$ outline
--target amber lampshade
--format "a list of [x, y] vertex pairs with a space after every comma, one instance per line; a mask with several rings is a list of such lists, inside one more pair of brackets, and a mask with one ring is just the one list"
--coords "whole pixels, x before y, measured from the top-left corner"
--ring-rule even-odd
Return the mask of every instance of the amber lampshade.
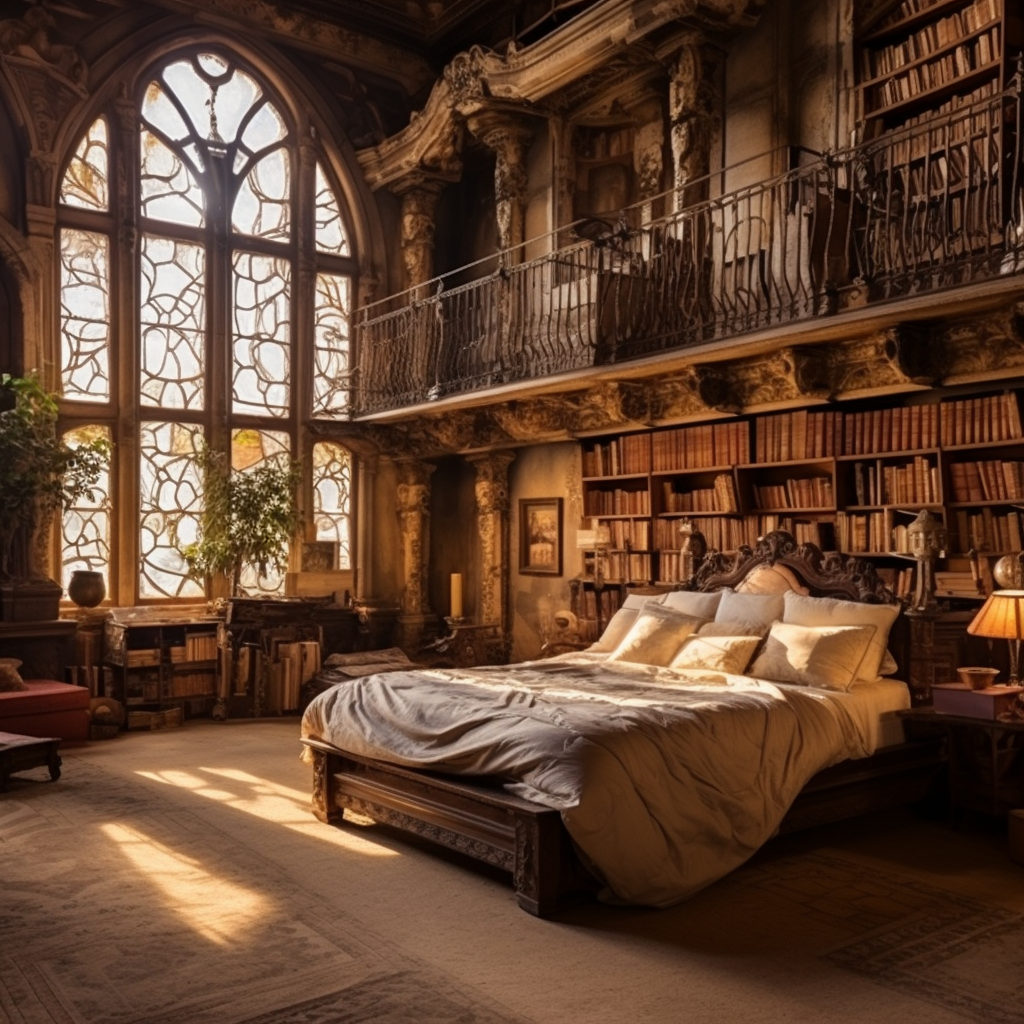
[[973, 635], [992, 638], [1001, 638], [1009, 641], [1010, 655], [1010, 682], [1013, 686], [1018, 684], [1018, 659], [1020, 642], [1024, 635], [1024, 590], [996, 590], [986, 600], [984, 604], [967, 628], [967, 632]]

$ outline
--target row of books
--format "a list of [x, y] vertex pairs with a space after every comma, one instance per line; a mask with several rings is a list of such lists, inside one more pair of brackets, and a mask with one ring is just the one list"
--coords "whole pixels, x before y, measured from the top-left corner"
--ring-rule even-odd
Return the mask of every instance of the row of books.
[[177, 673], [172, 676], [167, 687], [166, 696], [172, 698], [181, 698], [199, 696], [212, 696], [216, 691], [217, 674], [213, 671], [190, 671]]
[[[945, 0], [903, 0], [899, 7], [892, 11], [882, 24], [885, 29], [896, 26], [903, 21], [939, 5]], [[972, 7], [977, 8], [974, 16], [983, 19], [978, 23], [982, 24], [998, 16], [1000, 12], [1000, 0], [977, 0]]]
[[662, 489], [663, 511], [669, 513], [692, 512], [734, 512], [738, 510], [738, 505], [733, 477], [729, 474], [718, 474], [714, 480], [713, 486], [709, 488], [698, 488], [681, 492], [674, 490], [673, 485], [670, 481], [664, 481]]
[[976, 0], [971, 6], [924, 25], [898, 42], [877, 49], [865, 48], [862, 53], [862, 71], [864, 80], [868, 80], [895, 72], [900, 68], [915, 61], [923, 59], [998, 20], [999, 14], [996, 0]]
[[967, 43], [963, 43], [935, 59], [910, 67], [904, 72], [883, 80], [870, 89], [870, 103], [876, 107], [892, 106], [943, 85], [955, 78], [967, 75], [991, 62], [994, 54], [999, 54], [999, 29], [995, 27]]
[[909, 553], [906, 525], [900, 524], [898, 529], [892, 509], [866, 513], [852, 513], [838, 512], [836, 516], [835, 529], [837, 544], [841, 551], [851, 553]]
[[612, 549], [621, 549], [648, 550], [650, 546], [650, 524], [648, 520], [614, 520], [606, 524], [609, 531], [609, 544]]
[[319, 642], [312, 640], [284, 641], [272, 645], [269, 661], [269, 670], [264, 693], [264, 708], [271, 713], [297, 710], [300, 704], [301, 686], [320, 671], [321, 659]]
[[[828, 550], [835, 548], [834, 535], [829, 522], [801, 519], [781, 514], [763, 513], [740, 516], [706, 517], [694, 517], [689, 520], [693, 528], [703, 535], [709, 549], [721, 551], [735, 551], [744, 545], [754, 547], [761, 536], [776, 530], [784, 530], [792, 534], [799, 543], [809, 542]], [[655, 522], [654, 547], [662, 554], [680, 549], [680, 539], [677, 520], [659, 520]]]
[[797, 410], [795, 411], [758, 417], [755, 426], [755, 449], [757, 462], [772, 462], [831, 457], [841, 451], [843, 416], [839, 411], [819, 411]]
[[814, 476], [816, 477], [791, 479], [782, 484], [762, 485], [753, 485], [752, 492], [756, 506], [760, 508], [789, 509], [828, 507], [834, 505], [832, 477]]
[[650, 446], [647, 436], [642, 434], [626, 434], [604, 443], [596, 443], [583, 449], [582, 470], [584, 477], [596, 477], [614, 475], [643, 474], [650, 472]]
[[645, 489], [635, 490], [628, 490], [621, 488], [603, 490], [589, 490], [585, 496], [585, 517], [592, 517], [619, 515], [645, 515], [650, 514], [649, 492]]
[[217, 633], [190, 633], [185, 636], [185, 641], [183, 645], [174, 645], [168, 648], [169, 658], [172, 663], [215, 660], [218, 653]]
[[1020, 552], [1024, 547], [1024, 533], [1021, 528], [1020, 515], [1016, 511], [998, 513], [986, 508], [975, 512], [959, 509], [952, 512], [952, 521], [955, 531], [958, 550], [964, 554], [972, 548], [980, 552], [990, 553], [1003, 552]]
[[937, 597], [966, 598], [977, 598], [984, 595], [978, 580], [970, 571], [958, 570], [942, 570], [934, 572], [935, 592]]
[[93, 664], [78, 664], [65, 667], [65, 681], [70, 684], [86, 687], [92, 697], [113, 696], [114, 686], [114, 680], [113, 671], [110, 667]]
[[636, 582], [650, 582], [652, 578], [652, 559], [649, 553], [616, 552], [612, 551], [598, 556], [600, 562], [602, 578], [607, 581]]
[[854, 467], [854, 482], [856, 505], [897, 504], [936, 504], [941, 502], [941, 487], [938, 467], [935, 461], [925, 456], [915, 456], [911, 462], [899, 465], [880, 465], [857, 462]]
[[652, 463], [655, 472], [668, 472], [684, 469], [706, 468], [741, 464], [749, 461], [749, 428], [745, 422], [737, 421], [681, 427], [655, 432], [652, 437]]
[[[1018, 395], [1009, 391], [990, 395], [852, 412], [804, 410], [754, 417], [756, 463], [766, 464], [837, 456], [868, 455], [1020, 440], [1024, 438]], [[585, 446], [583, 453], [584, 477], [601, 477], [649, 472], [639, 467], [652, 465], [655, 473], [749, 464], [749, 423], [744, 419], [729, 422], [626, 435], [606, 444]], [[624, 462], [622, 454], [627, 448], [631, 454]], [[613, 460], [607, 453], [620, 452]]]
[[1015, 500], [1024, 500], [1024, 462], [1009, 461], [996, 459], [950, 463], [950, 478], [953, 501], [960, 502]]

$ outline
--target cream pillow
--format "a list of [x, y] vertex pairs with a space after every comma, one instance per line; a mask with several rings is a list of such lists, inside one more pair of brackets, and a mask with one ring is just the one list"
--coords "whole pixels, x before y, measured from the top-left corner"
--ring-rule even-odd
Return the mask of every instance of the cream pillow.
[[600, 638], [587, 649], [596, 653], [611, 652], [616, 648], [636, 619], [639, 613], [635, 608], [622, 607], [617, 610], [609, 621]]
[[873, 682], [882, 674], [891, 674], [896, 671], [896, 665], [887, 651], [890, 631], [900, 611], [900, 605], [870, 604], [831, 598], [815, 597], [788, 593], [785, 598], [782, 618], [784, 622], [808, 626], [831, 625], [856, 626], [874, 626], [875, 632], [871, 644], [862, 661], [858, 664], [855, 679]]
[[707, 636], [696, 634], [687, 638], [668, 667], [675, 669], [701, 669], [736, 674], [743, 674], [762, 638], [758, 635], [748, 636]]
[[756, 635], [761, 639], [765, 637], [769, 628], [769, 624], [749, 621], [720, 621], [716, 620], [701, 626], [697, 631], [700, 636], [736, 636], [741, 635], [745, 636]]
[[856, 680], [856, 670], [862, 661], [875, 633], [875, 626], [805, 626], [781, 622], [774, 622], [762, 649], [747, 673], [757, 678], [846, 691]]
[[620, 660], [665, 667], [669, 664], [687, 638], [701, 625], [704, 620], [672, 611], [652, 602], [641, 611], [625, 636], [615, 649], [608, 656], [609, 661]]
[[785, 566], [777, 564], [773, 566], [762, 565], [751, 572], [734, 588], [737, 593], [758, 594], [783, 594], [789, 589], [801, 594], [808, 594], [807, 588], [802, 585], [794, 573]]
[[741, 593], [731, 590], [724, 590], [715, 615], [715, 621], [742, 621], [760, 623], [766, 628], [775, 621], [782, 618], [784, 605], [783, 593], [773, 594]]
[[686, 591], [671, 591], [664, 596], [663, 605], [668, 608], [709, 620], [714, 618], [722, 596], [721, 591], [702, 592]]
[[644, 594], [631, 592], [626, 595], [621, 607], [626, 609], [639, 610], [651, 603], [660, 604], [664, 601], [665, 593], [651, 594]]

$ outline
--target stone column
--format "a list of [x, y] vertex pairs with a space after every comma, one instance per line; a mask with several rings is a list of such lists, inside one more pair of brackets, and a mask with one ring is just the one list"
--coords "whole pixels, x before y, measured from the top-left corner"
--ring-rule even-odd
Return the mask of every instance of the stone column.
[[412, 459], [403, 459], [398, 462], [400, 483], [398, 487], [397, 506], [401, 533], [403, 585], [399, 626], [399, 645], [409, 652], [420, 649], [436, 625], [435, 618], [430, 611], [427, 593], [427, 571], [429, 558], [430, 478], [436, 466]]
[[508, 467], [515, 457], [515, 452], [503, 451], [468, 457], [468, 461], [474, 465], [477, 474], [475, 488], [480, 557], [479, 566], [479, 595], [477, 603], [479, 623], [483, 625], [493, 625], [499, 628], [507, 643], [509, 627], [507, 604], [509, 569], [509, 518]]
[[720, 98], [719, 75], [722, 55], [706, 41], [700, 32], [690, 32], [683, 37], [670, 67], [669, 100], [669, 115], [676, 208], [681, 209], [706, 197], [708, 191], [705, 179], [710, 170], [710, 142], [720, 119]]
[[[415, 289], [434, 278], [434, 240], [436, 204], [445, 182], [418, 177], [414, 182], [393, 189], [401, 199], [401, 244], [406, 273], [406, 284], [409, 289]], [[424, 294], [416, 293], [418, 298], [425, 297], [425, 289]]]
[[518, 248], [525, 240], [525, 217], [528, 192], [528, 178], [525, 165], [526, 148], [532, 137], [532, 127], [509, 112], [488, 110], [473, 115], [469, 121], [470, 131], [495, 153], [495, 193], [499, 251], [517, 250], [508, 254], [509, 263], [522, 262], [522, 251]]

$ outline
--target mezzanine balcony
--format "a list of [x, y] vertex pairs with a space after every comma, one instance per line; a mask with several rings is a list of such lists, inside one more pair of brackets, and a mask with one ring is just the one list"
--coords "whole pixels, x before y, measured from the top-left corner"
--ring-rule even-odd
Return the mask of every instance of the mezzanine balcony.
[[652, 217], [674, 203], [671, 194], [624, 211], [616, 224], [594, 221], [577, 225], [572, 242], [531, 260], [509, 252], [359, 310], [356, 316], [352, 411], [355, 418], [384, 414], [458, 395], [478, 394], [515, 384], [610, 367], [744, 337], [767, 328], [800, 324], [854, 310], [867, 310], [1003, 277], [1024, 276], [1024, 201], [1021, 79], [1019, 75], [1013, 89], [849, 149], [822, 156], [768, 180], [726, 191], [729, 171], [706, 181], [705, 200]]

